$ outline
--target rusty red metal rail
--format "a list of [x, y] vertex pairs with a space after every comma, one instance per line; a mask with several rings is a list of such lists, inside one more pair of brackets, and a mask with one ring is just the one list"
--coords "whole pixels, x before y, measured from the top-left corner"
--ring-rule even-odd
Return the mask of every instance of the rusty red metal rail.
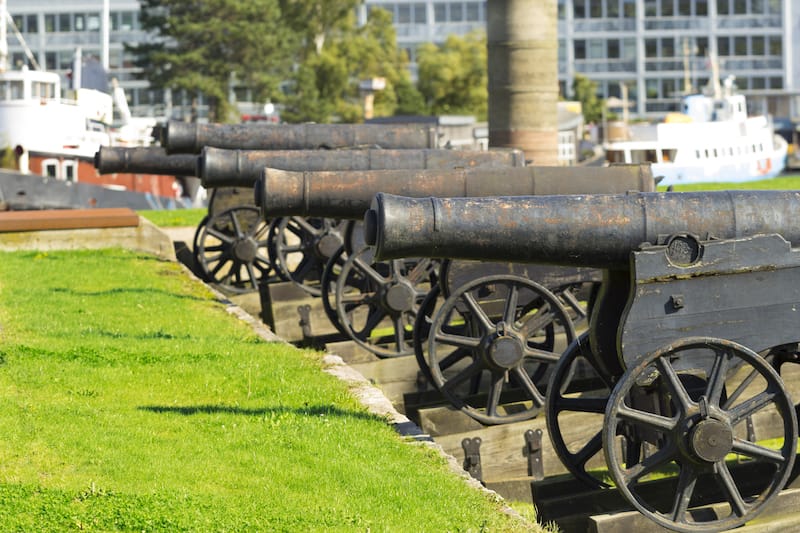
[[127, 227], [139, 227], [139, 216], [132, 210], [128, 208], [97, 208], [95, 209], [52, 210], [9, 211], [0, 213], [0, 232], [12, 232], [73, 229]]

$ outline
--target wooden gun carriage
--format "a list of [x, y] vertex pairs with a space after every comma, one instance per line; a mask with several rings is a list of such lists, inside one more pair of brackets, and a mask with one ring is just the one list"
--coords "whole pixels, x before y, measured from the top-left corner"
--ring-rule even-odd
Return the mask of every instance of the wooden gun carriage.
[[[365, 217], [365, 237], [379, 259], [412, 256], [518, 261], [601, 268], [605, 276], [586, 333], [573, 341], [561, 358], [551, 358], [528, 342], [528, 321], [509, 315], [502, 324], [488, 324], [480, 352], [496, 381], [506, 374], [511, 360], [530, 359], [554, 367], [545, 392], [550, 440], [566, 467], [578, 478], [599, 488], [613, 484], [636, 509], [662, 526], [679, 531], [722, 531], [754, 519], [785, 485], [791, 472], [798, 444], [796, 408], [780, 370], [785, 362], [797, 362], [800, 320], [800, 225], [794, 215], [800, 206], [800, 193], [793, 191], [726, 191], [697, 193], [645, 193], [504, 198], [410, 198], [379, 194]], [[597, 431], [582, 441], [573, 443], [569, 429], [558, 422], [565, 412], [592, 415]], [[595, 371], [594, 394], [572, 383], [578, 361]], [[428, 342], [462, 342], [463, 338], [432, 326]], [[453, 379], [467, 380], [475, 378], [477, 365], [461, 368]], [[753, 420], [762, 421], [758, 435], [753, 429]], [[661, 490], [651, 490], [659, 478]]]

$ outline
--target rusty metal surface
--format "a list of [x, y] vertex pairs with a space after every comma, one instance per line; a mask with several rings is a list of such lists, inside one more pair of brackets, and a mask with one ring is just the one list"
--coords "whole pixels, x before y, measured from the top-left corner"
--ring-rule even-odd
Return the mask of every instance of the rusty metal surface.
[[795, 215], [800, 207], [800, 191], [715, 191], [690, 193], [632, 193], [620, 195], [584, 195], [470, 198], [412, 198], [381, 193], [377, 195], [365, 218], [365, 234], [368, 244], [374, 244], [378, 259], [397, 257], [432, 257], [529, 262], [603, 268], [627, 268], [631, 252], [644, 243], [656, 244], [659, 236], [686, 233], [725, 239], [777, 232], [794, 244], [800, 243], [800, 220]]
[[126, 208], [98, 208], [94, 209], [35, 210], [27, 211], [14, 211], [0, 212], [0, 232], [31, 231], [94, 228], [133, 227], [139, 226], [139, 217], [133, 210]]
[[628, 191], [653, 191], [655, 187], [650, 167], [646, 165], [623, 165], [601, 168], [575, 167], [531, 167], [479, 168], [444, 170], [390, 170], [318, 172], [293, 172], [265, 168], [263, 177], [256, 188], [256, 203], [260, 205], [265, 217], [284, 216], [318, 216], [353, 219], [362, 217], [376, 193], [381, 192], [412, 197], [465, 197], [611, 193], [620, 193]]
[[405, 149], [438, 148], [438, 136], [435, 128], [422, 125], [342, 124], [283, 124], [279, 125], [241, 124], [229, 125], [216, 123], [206, 124], [169, 121], [161, 131], [161, 145], [170, 153], [199, 153], [204, 146], [233, 149], [276, 150], [289, 150], [367, 147]]
[[111, 147], [101, 146], [94, 156], [94, 165], [100, 174], [105, 174], [122, 172], [129, 173], [142, 173], [181, 176], [197, 176], [197, 156], [190, 154], [180, 154], [168, 155], [164, 148], [155, 146], [151, 147]]
[[525, 166], [524, 154], [520, 150], [506, 149], [475, 151], [440, 149], [358, 149], [336, 150], [233, 150], [211, 147], [204, 147], [198, 159], [198, 175], [204, 187], [235, 186], [250, 186], [262, 176], [265, 167], [291, 171], [350, 171], [388, 169], [444, 169]]

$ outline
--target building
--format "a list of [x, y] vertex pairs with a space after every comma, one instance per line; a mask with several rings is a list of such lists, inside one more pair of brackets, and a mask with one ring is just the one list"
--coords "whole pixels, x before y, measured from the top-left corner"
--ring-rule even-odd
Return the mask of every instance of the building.
[[[800, 117], [800, 52], [800, 27], [800, 0], [558, 0], [559, 82], [563, 97], [570, 98], [572, 80], [580, 74], [597, 83], [600, 97], [628, 99], [630, 117], [650, 117], [676, 110], [681, 94], [698, 90], [712, 79], [712, 58], [716, 56], [721, 79], [733, 74], [739, 89], [747, 95], [754, 112], [767, 112], [777, 117]], [[146, 81], [136, 79], [135, 69], [122, 44], [140, 42], [148, 37], [139, 29], [139, 0], [7, 0], [8, 8], [21, 33], [39, 63], [66, 76], [71, 68], [76, 47], [80, 47], [83, 55], [97, 55], [125, 89], [134, 115], [158, 115], [183, 112], [188, 104], [179, 96], [150, 89]], [[485, 28], [489, 2], [476, 0], [366, 0], [358, 11], [362, 21], [375, 6], [392, 12], [399, 46], [407, 50], [413, 64], [419, 43], [444, 41], [449, 34], [462, 34]], [[22, 48], [12, 37], [9, 45], [12, 61], [27, 62]], [[108, 10], [109, 26], [102, 25], [104, 8]]]

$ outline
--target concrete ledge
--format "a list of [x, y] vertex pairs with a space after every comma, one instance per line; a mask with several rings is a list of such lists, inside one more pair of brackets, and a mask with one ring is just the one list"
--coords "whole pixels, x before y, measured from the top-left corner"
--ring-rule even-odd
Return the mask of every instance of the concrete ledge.
[[118, 247], [139, 252], [150, 253], [164, 260], [176, 261], [173, 242], [167, 234], [150, 222], [134, 214], [138, 222], [137, 226], [103, 227], [86, 227], [74, 229], [55, 229], [35, 231], [12, 231], [0, 233], [0, 251], [35, 250], [45, 251], [95, 249]]

